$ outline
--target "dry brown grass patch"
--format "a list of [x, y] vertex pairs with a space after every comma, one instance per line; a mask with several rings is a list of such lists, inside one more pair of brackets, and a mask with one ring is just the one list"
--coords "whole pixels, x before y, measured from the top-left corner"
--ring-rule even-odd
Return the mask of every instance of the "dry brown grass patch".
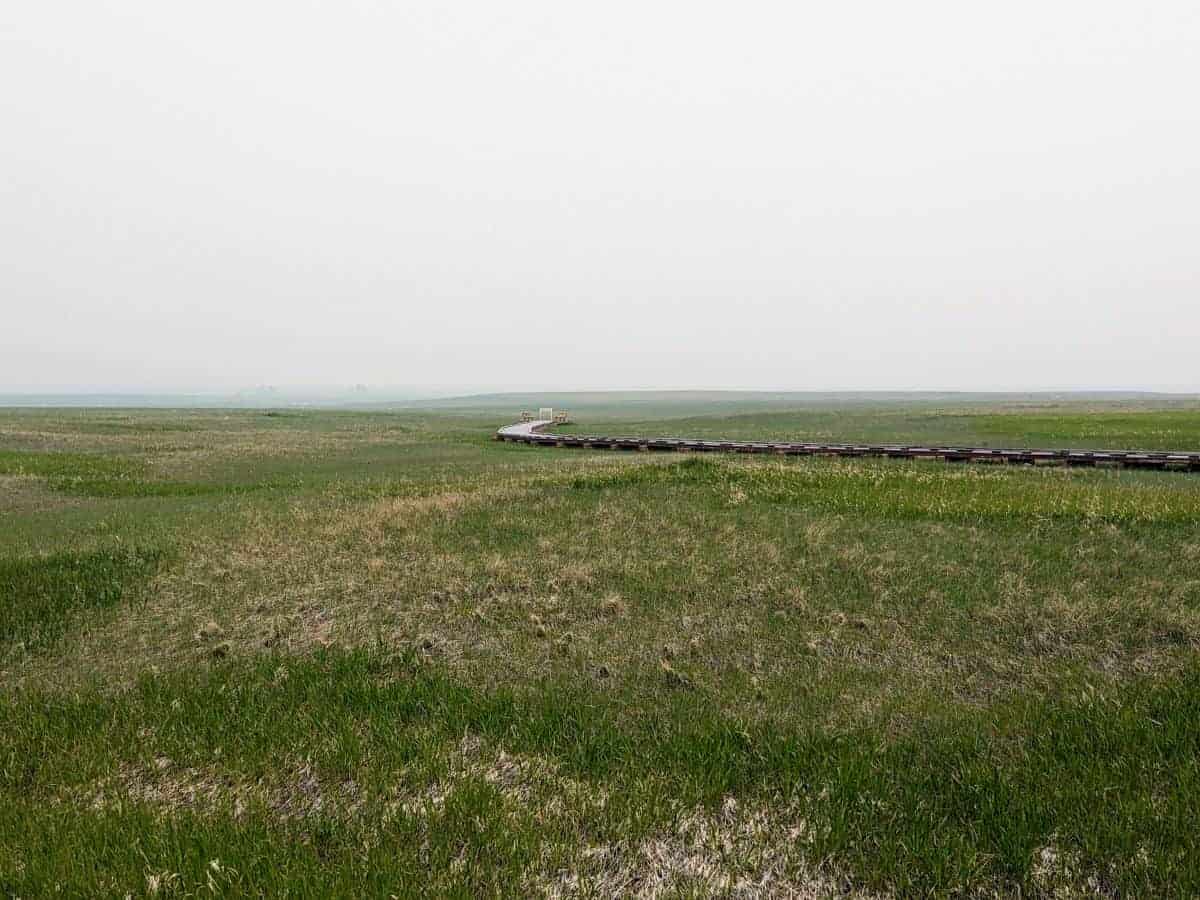
[[615, 593], [610, 593], [601, 598], [600, 607], [603, 613], [612, 618], [620, 618], [625, 616], [628, 612], [628, 605], [620, 595]]
[[603, 898], [689, 896], [752, 898], [864, 898], [869, 895], [852, 890], [843, 879], [812, 869], [805, 857], [810, 826], [794, 809], [743, 805], [730, 796], [715, 813], [695, 808], [679, 815], [674, 827], [639, 841], [622, 841], [585, 847], [571, 866], [537, 884], [537, 893], [556, 898], [587, 896]]
[[79, 505], [83, 502], [54, 491], [47, 487], [43, 479], [35, 476], [15, 475], [0, 475], [0, 513], [17, 514], [44, 512], [72, 505]]
[[158, 756], [147, 766], [121, 765], [114, 776], [100, 780], [84, 790], [78, 803], [94, 810], [103, 810], [128, 802], [147, 805], [166, 817], [187, 810], [211, 815], [225, 813], [239, 819], [252, 807], [269, 811], [271, 817], [281, 822], [320, 815], [349, 820], [361, 811], [363, 802], [357, 782], [349, 778], [335, 784], [323, 781], [307, 760], [296, 760], [285, 766], [271, 779], [252, 780], [225, 772], [215, 765], [190, 767], [177, 766], [169, 757]]

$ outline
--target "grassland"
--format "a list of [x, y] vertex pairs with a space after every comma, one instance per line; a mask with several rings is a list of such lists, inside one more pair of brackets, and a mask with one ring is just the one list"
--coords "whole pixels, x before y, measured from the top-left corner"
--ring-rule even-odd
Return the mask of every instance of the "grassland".
[[[399, 412], [0, 410], [0, 893], [26, 897], [190, 894], [655, 896], [1196, 895], [1200, 877], [1200, 476], [1174, 473], [953, 467], [921, 462], [651, 456], [495, 444], [490, 433], [513, 413], [506, 401], [474, 401], [451, 410]], [[898, 402], [658, 400], [648, 409], [578, 397], [589, 419], [612, 433], [1190, 449], [1200, 448], [1200, 404], [1186, 399], [938, 398]]]

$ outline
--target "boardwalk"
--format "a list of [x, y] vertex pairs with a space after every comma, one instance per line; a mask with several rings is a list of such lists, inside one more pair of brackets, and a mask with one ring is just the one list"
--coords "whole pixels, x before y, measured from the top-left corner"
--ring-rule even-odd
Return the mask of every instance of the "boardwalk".
[[553, 424], [550, 420], [535, 420], [502, 427], [496, 433], [496, 440], [551, 447], [657, 452], [720, 452], [798, 456], [870, 457], [902, 459], [934, 459], [949, 462], [963, 462], [1036, 465], [1061, 465], [1083, 467], [1109, 467], [1200, 472], [1200, 452], [1072, 449], [990, 448], [861, 444], [849, 443], [767, 442], [544, 433], [544, 429]]

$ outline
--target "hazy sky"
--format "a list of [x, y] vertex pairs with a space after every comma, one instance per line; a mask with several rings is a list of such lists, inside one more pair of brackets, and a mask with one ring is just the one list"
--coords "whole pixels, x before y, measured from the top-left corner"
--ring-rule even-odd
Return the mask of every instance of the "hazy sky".
[[1200, 5], [1193, 0], [776, 3], [626, 2], [138, 2], [8, 0], [0, 13], [0, 391], [122, 387], [164, 390], [349, 382], [563, 388], [634, 386], [819, 389], [1200, 388]]

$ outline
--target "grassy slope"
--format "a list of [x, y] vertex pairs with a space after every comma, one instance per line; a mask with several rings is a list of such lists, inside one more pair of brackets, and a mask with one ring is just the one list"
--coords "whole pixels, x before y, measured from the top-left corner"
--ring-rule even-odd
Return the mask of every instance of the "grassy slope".
[[[35, 896], [57, 885], [81, 895], [209, 888], [296, 894], [462, 892], [721, 890], [737, 883], [910, 893], [1095, 887], [1125, 893], [1196, 893], [1200, 604], [1200, 479], [1179, 474], [969, 469], [872, 461], [677, 460], [514, 447], [487, 440], [497, 420], [463, 413], [22, 412], [0, 413], [0, 611], [0, 892]], [[804, 435], [853, 426], [862, 438], [931, 441], [944, 434], [991, 435], [996, 442], [1152, 444], [1200, 434], [1200, 413], [1124, 401], [1086, 405], [856, 408], [765, 413], [735, 409], [670, 421], [673, 432]]]

